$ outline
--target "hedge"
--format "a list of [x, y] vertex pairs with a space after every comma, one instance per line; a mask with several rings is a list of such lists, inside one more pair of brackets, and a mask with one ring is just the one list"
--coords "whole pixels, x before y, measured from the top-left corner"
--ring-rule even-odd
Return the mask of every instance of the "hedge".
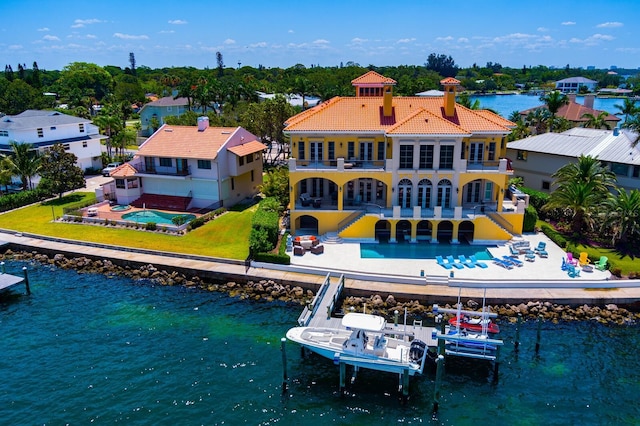
[[547, 224], [543, 224], [541, 227], [542, 232], [554, 242], [558, 246], [563, 249], [567, 247], [567, 240], [558, 232], [551, 226]]

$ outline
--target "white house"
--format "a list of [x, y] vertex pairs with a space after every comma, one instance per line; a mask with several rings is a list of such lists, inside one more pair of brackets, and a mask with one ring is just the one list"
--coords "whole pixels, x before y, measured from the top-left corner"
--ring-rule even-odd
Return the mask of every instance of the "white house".
[[564, 93], [578, 93], [583, 85], [590, 92], [595, 92], [598, 82], [584, 77], [571, 77], [569, 78], [563, 79], [556, 82], [556, 89]]
[[115, 193], [118, 204], [130, 204], [135, 206], [183, 210], [212, 209], [222, 206], [231, 206], [246, 198], [256, 195], [262, 182], [263, 162], [262, 155], [266, 146], [257, 140], [256, 136], [240, 127], [209, 127], [208, 117], [199, 117], [197, 126], [172, 126], [165, 124], [141, 145], [134, 159], [113, 171], [111, 175], [115, 180]]
[[84, 170], [90, 168], [97, 169], [102, 168], [100, 140], [107, 137], [99, 134], [99, 129], [89, 120], [64, 114], [57, 111], [33, 110], [27, 110], [17, 115], [0, 117], [0, 153], [7, 154], [12, 152], [9, 142], [30, 143], [37, 150], [42, 153], [58, 142], [62, 144], [67, 151], [77, 156], [77, 165]]
[[640, 145], [634, 146], [637, 134], [618, 129], [610, 130], [604, 130], [576, 127], [561, 133], [547, 133], [507, 143], [507, 157], [512, 160], [512, 166], [515, 171], [515, 176], [522, 177], [527, 187], [549, 193], [552, 189], [553, 178], [550, 176], [563, 166], [570, 162], [576, 162], [580, 155], [596, 157], [612, 171], [616, 174], [618, 186], [628, 190], [635, 189], [640, 189]]

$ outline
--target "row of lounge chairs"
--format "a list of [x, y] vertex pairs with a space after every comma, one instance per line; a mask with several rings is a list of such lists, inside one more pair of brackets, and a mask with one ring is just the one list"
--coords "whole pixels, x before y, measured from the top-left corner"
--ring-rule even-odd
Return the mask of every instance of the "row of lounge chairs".
[[454, 268], [459, 269], [464, 269], [465, 267], [472, 268], [478, 267], [481, 268], [487, 268], [487, 264], [483, 262], [478, 261], [475, 255], [470, 255], [468, 259], [465, 255], [459, 255], [458, 260], [454, 259], [452, 255], [447, 255], [446, 259], [441, 256], [436, 256], [436, 260], [438, 264], [448, 270], [450, 270]]

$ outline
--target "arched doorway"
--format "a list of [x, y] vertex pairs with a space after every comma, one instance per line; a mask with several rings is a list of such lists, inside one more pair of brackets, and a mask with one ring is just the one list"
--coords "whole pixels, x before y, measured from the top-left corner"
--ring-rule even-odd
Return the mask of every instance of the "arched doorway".
[[423, 209], [431, 207], [432, 203], [431, 201], [433, 185], [429, 179], [422, 179], [418, 184], [418, 196], [417, 202]]
[[451, 243], [453, 235], [453, 223], [450, 221], [443, 221], [438, 224], [437, 238], [438, 242], [445, 243]]
[[412, 200], [411, 202], [413, 184], [410, 180], [406, 179], [402, 179], [398, 184], [398, 205], [402, 208], [412, 208]]
[[411, 238], [411, 223], [406, 220], [400, 220], [396, 225], [396, 241], [400, 243], [401, 242], [409, 242]]
[[318, 235], [318, 221], [315, 217], [308, 215], [303, 215], [298, 217], [296, 221], [296, 235]]
[[376, 223], [375, 228], [375, 239], [379, 242], [389, 242], [391, 234], [391, 227], [390, 223], [386, 220], [381, 220]]
[[445, 208], [451, 208], [452, 188], [452, 182], [447, 179], [443, 179], [438, 182], [437, 191], [437, 196], [436, 205]]
[[424, 220], [417, 223], [417, 228], [416, 237], [417, 241], [424, 241], [428, 242], [431, 240], [432, 230], [433, 224], [429, 221]]
[[458, 233], [458, 240], [461, 242], [465, 241], [472, 244], [474, 237], [474, 233], [475, 227], [472, 221], [464, 221], [459, 224]]

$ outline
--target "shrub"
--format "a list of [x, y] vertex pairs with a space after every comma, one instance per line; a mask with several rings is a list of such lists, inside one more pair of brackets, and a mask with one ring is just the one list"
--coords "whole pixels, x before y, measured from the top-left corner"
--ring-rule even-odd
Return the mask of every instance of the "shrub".
[[274, 253], [256, 253], [254, 256], [254, 260], [261, 262], [279, 264], [290, 265], [290, 256], [286, 254]]
[[52, 195], [50, 192], [40, 188], [37, 188], [33, 190], [23, 191], [13, 194], [4, 195], [0, 197], [0, 212], [11, 210], [47, 199]]
[[187, 228], [190, 230], [196, 229], [206, 223], [206, 216], [201, 216], [197, 218], [192, 220], [189, 224]]
[[567, 240], [551, 226], [547, 224], [543, 224], [541, 227], [542, 232], [548, 237], [557, 245], [562, 248], [567, 248]]
[[523, 226], [523, 232], [530, 232], [534, 231], [536, 224], [538, 220], [538, 214], [535, 208], [530, 204], [525, 210]]
[[157, 224], [154, 222], [149, 222], [145, 224], [145, 229], [151, 231], [155, 231], [157, 228]]
[[175, 216], [171, 219], [173, 224], [179, 226], [185, 224], [188, 220], [188, 216], [186, 215], [177, 215], [179, 216]]

